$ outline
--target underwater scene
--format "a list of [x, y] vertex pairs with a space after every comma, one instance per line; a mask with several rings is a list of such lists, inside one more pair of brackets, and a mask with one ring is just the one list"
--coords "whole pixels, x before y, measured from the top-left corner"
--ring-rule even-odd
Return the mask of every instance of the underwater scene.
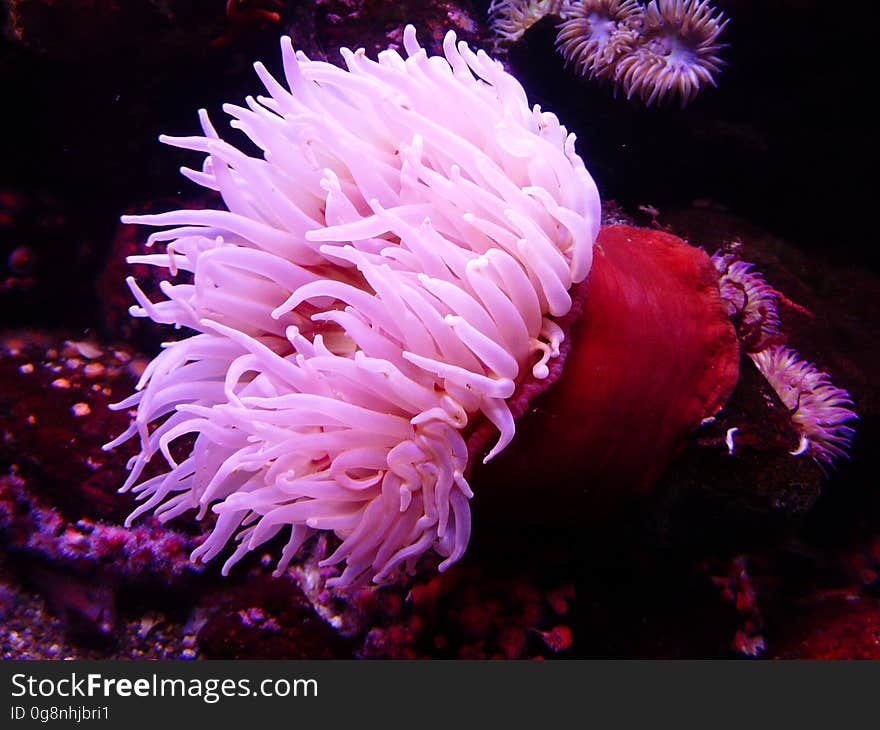
[[868, 24], [814, 0], [1, 0], [4, 133], [0, 137], [0, 654], [3, 659], [880, 659], [880, 487], [873, 462], [880, 429], [880, 257], [869, 221], [875, 203], [868, 170], [875, 125], [866, 109]]

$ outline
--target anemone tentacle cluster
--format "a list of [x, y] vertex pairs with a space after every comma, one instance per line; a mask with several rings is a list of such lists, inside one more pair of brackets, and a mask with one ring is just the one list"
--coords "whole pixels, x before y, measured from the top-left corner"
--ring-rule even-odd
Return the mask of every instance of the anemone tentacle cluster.
[[614, 69], [614, 78], [629, 98], [636, 94], [649, 106], [655, 101], [659, 103], [668, 97], [677, 96], [683, 106], [693, 100], [702, 87], [715, 84], [714, 75], [720, 71], [723, 63], [719, 55], [722, 47], [718, 39], [728, 22], [705, 0], [653, 0], [645, 8], [638, 41], [630, 52], [621, 57]]
[[[582, 75], [611, 81], [630, 98], [636, 96], [649, 105], [678, 97], [683, 107], [695, 98], [702, 87], [715, 84], [714, 76], [722, 67], [720, 36], [728, 22], [707, 0], [651, 0], [646, 6], [635, 0], [576, 0], [566, 3], [554, 13], [562, 18], [558, 27], [557, 48], [569, 66]], [[496, 30], [496, 34], [502, 43], [517, 40], [525, 29], [518, 34]], [[521, 5], [516, 3], [500, 3], [504, 5]]]
[[719, 274], [719, 284], [721, 296], [727, 308], [727, 313], [736, 326], [743, 347], [749, 352], [757, 352], [778, 339], [781, 331], [781, 323], [778, 311], [776, 293], [759, 272], [755, 271], [753, 264], [738, 259], [737, 255], [730, 253], [716, 253], [711, 260]]
[[848, 392], [834, 385], [829, 375], [819, 370], [814, 364], [802, 360], [796, 352], [781, 345], [773, 345], [749, 356], [791, 414], [792, 423], [800, 436], [800, 442], [793, 455], [807, 454], [820, 464], [829, 465], [842, 458], [846, 458], [855, 432], [847, 423], [858, 417], [851, 408], [853, 402]]
[[782, 402], [790, 411], [792, 425], [800, 436], [800, 443], [792, 454], [798, 456], [807, 454], [821, 465], [829, 465], [847, 456], [855, 431], [847, 423], [857, 418], [850, 394], [844, 389], [834, 386], [829, 375], [812, 363], [803, 360], [795, 351], [784, 346], [776, 292], [749, 263], [741, 260], [735, 254], [718, 252], [711, 259], [719, 274], [719, 288], [729, 316], [736, 326], [741, 346]]
[[556, 45], [568, 65], [572, 65], [578, 74], [593, 77], [613, 77], [616, 65], [623, 55], [631, 53], [638, 40], [638, 31], [643, 21], [643, 7], [635, 0], [579, 0], [570, 7], [565, 20], [560, 24]]
[[496, 44], [511, 43], [518, 41], [529, 28], [544, 17], [560, 15], [567, 6], [567, 0], [492, 0], [488, 10], [491, 28], [495, 37]]
[[[335, 532], [340, 544], [322, 564], [345, 567], [330, 585], [390, 581], [431, 549], [443, 557], [441, 571], [462, 557], [470, 536], [467, 435], [482, 418], [496, 426], [499, 436], [487, 459], [508, 445], [516, 427], [506, 402], [525, 375], [546, 379], [550, 359], [558, 355], [562, 332], [554, 321], [572, 307], [568, 288], [588, 275], [601, 215], [598, 193], [566, 130], [553, 114], [529, 107], [523, 89], [497, 62], [446, 35], [443, 56], [428, 57], [410, 25], [404, 33], [405, 58], [391, 50], [370, 61], [362, 51], [341, 50], [345, 68], [310, 60], [281, 40], [286, 89], [259, 63], [254, 66], [269, 94], [224, 107], [234, 126], [262, 152], [252, 157], [223, 139], [202, 110], [202, 136], [160, 138], [164, 143], [205, 154], [201, 170], [181, 169], [188, 179], [220, 193], [228, 210], [184, 210], [122, 218], [128, 223], [168, 227], [149, 236], [148, 243], [167, 242], [166, 251], [129, 259], [169, 270], [161, 288], [166, 300], [153, 302], [129, 279], [137, 304], [131, 314], [196, 333], [168, 344], [145, 370], [134, 394], [116, 407], [137, 409], [132, 424], [108, 448], [138, 436], [141, 443], [125, 485], [143, 501], [128, 520], [152, 510], [164, 521], [192, 509], [217, 513], [216, 525], [192, 558], [210, 561], [234, 538], [239, 544], [222, 570], [286, 529], [290, 531], [276, 570], [282, 571], [315, 531]], [[169, 470], [144, 479], [145, 465], [160, 453]]]

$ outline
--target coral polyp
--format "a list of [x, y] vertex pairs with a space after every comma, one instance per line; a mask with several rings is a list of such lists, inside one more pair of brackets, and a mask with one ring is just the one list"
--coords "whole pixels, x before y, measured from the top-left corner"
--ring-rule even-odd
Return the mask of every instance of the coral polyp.
[[572, 66], [576, 72], [593, 77], [612, 77], [615, 65], [622, 55], [631, 52], [638, 39], [638, 31], [642, 24], [643, 7], [635, 0], [578, 0], [567, 10], [565, 19], [560, 23], [556, 46], [568, 65]]
[[719, 72], [723, 64], [719, 54], [723, 46], [718, 40], [728, 21], [705, 0], [652, 0], [645, 9], [639, 35], [639, 41], [632, 51], [622, 56], [614, 71], [615, 79], [621, 86], [627, 97], [638, 96], [648, 105], [662, 102], [673, 97], [678, 97], [682, 106], [692, 101], [703, 86], [715, 85], [714, 74]]

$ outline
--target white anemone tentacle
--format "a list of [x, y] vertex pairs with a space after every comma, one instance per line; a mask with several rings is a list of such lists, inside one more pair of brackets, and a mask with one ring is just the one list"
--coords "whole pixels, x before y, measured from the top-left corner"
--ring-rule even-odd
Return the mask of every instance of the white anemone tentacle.
[[[110, 447], [137, 435], [141, 446], [126, 484], [142, 503], [131, 517], [153, 510], [164, 521], [191, 509], [217, 513], [216, 525], [192, 557], [210, 561], [234, 538], [239, 543], [223, 570], [286, 529], [290, 532], [276, 570], [282, 571], [315, 531], [332, 531], [340, 541], [323, 565], [345, 565], [330, 585], [391, 581], [431, 549], [442, 555], [441, 571], [462, 557], [470, 536], [467, 432], [475, 417], [495, 423], [500, 436], [488, 459], [506, 446], [514, 436], [514, 420], [506, 403], [524, 376], [547, 377], [547, 361], [558, 355], [562, 332], [553, 320], [569, 312], [571, 286], [587, 277], [600, 218], [599, 196], [569, 134], [553, 115], [528, 106], [522, 87], [495, 61], [446, 35], [443, 56], [429, 57], [408, 26], [404, 35], [405, 58], [390, 49], [372, 61], [362, 52], [341, 52], [347, 68], [309, 60], [284, 37], [281, 44], [287, 89], [257, 63], [256, 69], [269, 94], [223, 108], [261, 153], [254, 158], [222, 139], [204, 111], [199, 113], [204, 136], [162, 137], [166, 143], [207, 155], [200, 170], [182, 169], [184, 176], [221, 195], [227, 210], [187, 210], [123, 217], [123, 222], [171, 228], [151, 235], [149, 242], [168, 241], [165, 252], [131, 258], [183, 278], [162, 284], [163, 301], [153, 302], [132, 282], [135, 315], [196, 332], [166, 346], [141, 377], [137, 393], [117, 406], [137, 409], [133, 424]], [[145, 465], [158, 453], [168, 464], [167, 472], [143, 480]]]

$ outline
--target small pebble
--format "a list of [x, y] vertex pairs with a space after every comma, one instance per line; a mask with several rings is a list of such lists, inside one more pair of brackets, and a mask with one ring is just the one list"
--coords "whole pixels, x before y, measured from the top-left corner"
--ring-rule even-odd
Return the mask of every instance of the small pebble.
[[88, 377], [95, 377], [99, 376], [104, 373], [105, 369], [104, 365], [99, 362], [93, 362], [86, 365], [83, 370], [84, 374]]
[[89, 415], [91, 413], [91, 409], [88, 404], [83, 402], [75, 403], [71, 408], [72, 412], [75, 417], [81, 417]]

